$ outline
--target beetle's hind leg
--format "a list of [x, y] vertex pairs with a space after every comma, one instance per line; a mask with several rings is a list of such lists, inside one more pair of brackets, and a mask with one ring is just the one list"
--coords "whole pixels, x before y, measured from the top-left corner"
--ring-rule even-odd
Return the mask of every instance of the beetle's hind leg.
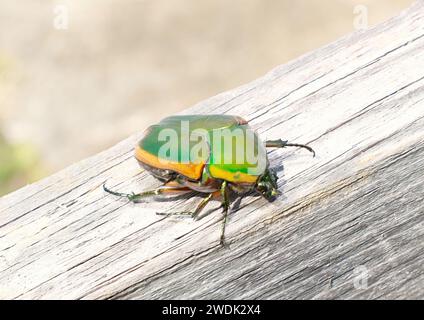
[[149, 196], [166, 195], [181, 194], [193, 191], [188, 188], [175, 183], [174, 181], [170, 181], [155, 189], [144, 191], [136, 194], [135, 192], [129, 193], [122, 193], [113, 191], [107, 188], [104, 183], [103, 186], [104, 191], [113, 195], [126, 198], [130, 201], [135, 203]]

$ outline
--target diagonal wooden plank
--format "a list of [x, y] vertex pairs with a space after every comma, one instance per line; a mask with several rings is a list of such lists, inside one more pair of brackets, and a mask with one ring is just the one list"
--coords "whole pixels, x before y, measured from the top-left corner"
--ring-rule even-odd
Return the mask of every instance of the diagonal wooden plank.
[[243, 198], [238, 209], [232, 212], [227, 230], [230, 249], [219, 248], [220, 211], [212, 211], [220, 205], [216, 202], [208, 206], [211, 213], [199, 221], [159, 217], [155, 211], [191, 208], [200, 198], [178, 199], [174, 201], [152, 201], [135, 205], [105, 194], [101, 187], [104, 181], [121, 191], [143, 190], [160, 184], [153, 178], [140, 170], [132, 155], [134, 146], [141, 133], [137, 133], [110, 149], [0, 199], [0, 298], [122, 298], [424, 298], [423, 242], [423, 200], [424, 54], [424, 3], [419, 1], [398, 16], [370, 30], [354, 33], [271, 71], [260, 79], [197, 104], [183, 113], [227, 113], [242, 115], [265, 137], [286, 139], [311, 144], [317, 152], [317, 158], [299, 150], [272, 150], [269, 154], [273, 166], [279, 167], [279, 186], [284, 195], [272, 204], [251, 195]]

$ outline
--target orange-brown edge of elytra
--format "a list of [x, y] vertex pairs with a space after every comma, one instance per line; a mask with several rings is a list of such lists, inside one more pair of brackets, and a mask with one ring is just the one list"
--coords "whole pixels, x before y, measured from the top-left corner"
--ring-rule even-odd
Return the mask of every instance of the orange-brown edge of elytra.
[[140, 162], [159, 169], [167, 170], [171, 170], [181, 174], [185, 176], [190, 179], [197, 180], [201, 177], [205, 164], [206, 163], [200, 163], [196, 164], [192, 163], [188, 163], [183, 165], [177, 162], [169, 161], [163, 159], [159, 160], [159, 158], [142, 149], [137, 145], [135, 151], [135, 155], [136, 159]]

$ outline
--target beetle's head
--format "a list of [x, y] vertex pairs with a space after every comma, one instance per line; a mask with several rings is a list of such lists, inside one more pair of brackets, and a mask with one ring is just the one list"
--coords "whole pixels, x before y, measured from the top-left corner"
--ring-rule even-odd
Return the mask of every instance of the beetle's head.
[[267, 169], [263, 175], [259, 177], [255, 188], [262, 196], [268, 200], [272, 200], [274, 199], [276, 195], [281, 194], [278, 190], [277, 181], [278, 178], [276, 173], [271, 169]]

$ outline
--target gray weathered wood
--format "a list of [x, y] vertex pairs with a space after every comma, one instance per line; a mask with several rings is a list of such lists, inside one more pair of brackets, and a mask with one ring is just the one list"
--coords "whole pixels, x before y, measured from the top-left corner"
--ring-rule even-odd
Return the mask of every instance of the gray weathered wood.
[[275, 69], [256, 81], [199, 103], [183, 113], [229, 113], [244, 116], [263, 137], [284, 139], [310, 144], [318, 153], [313, 159], [308, 152], [296, 149], [272, 150], [269, 154], [272, 165], [279, 166], [279, 185], [284, 195], [271, 204], [253, 195], [243, 198], [238, 209], [232, 212], [226, 233], [231, 249], [219, 248], [220, 211], [218, 202], [208, 205], [208, 215], [199, 221], [156, 216], [155, 211], [191, 209], [201, 198], [155, 201], [134, 205], [104, 193], [101, 186], [104, 181], [119, 191], [144, 190], [160, 184], [148, 174], [141, 171], [133, 157], [133, 147], [141, 134], [136, 134], [110, 149], [0, 199], [0, 298], [72, 298], [224, 298], [319, 298], [424, 298], [424, 292], [424, 55], [424, 3], [419, 1], [400, 15], [370, 30], [357, 32]]

